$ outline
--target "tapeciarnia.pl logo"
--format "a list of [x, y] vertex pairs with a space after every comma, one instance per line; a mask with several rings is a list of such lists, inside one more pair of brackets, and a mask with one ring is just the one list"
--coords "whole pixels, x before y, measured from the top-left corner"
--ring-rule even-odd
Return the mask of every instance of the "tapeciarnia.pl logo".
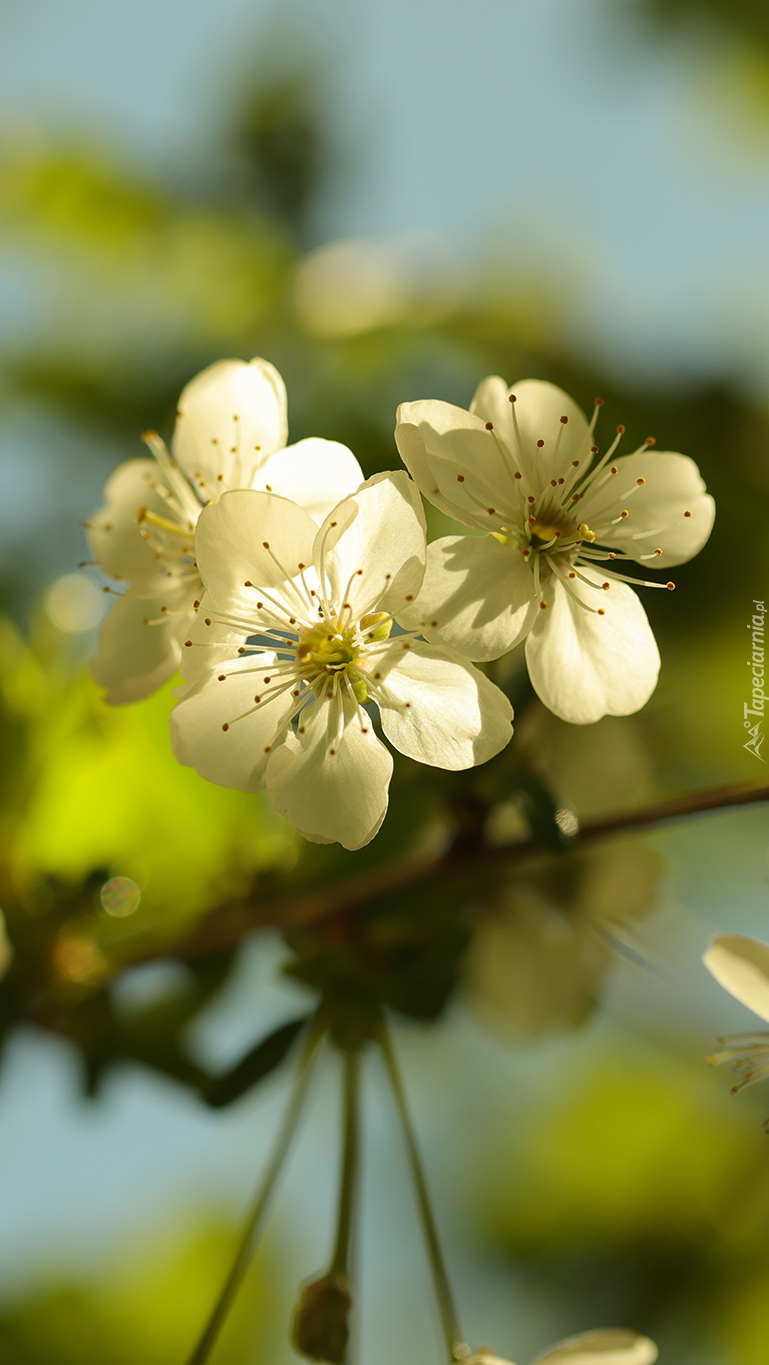
[[754, 613], [746, 628], [751, 632], [752, 642], [751, 658], [747, 662], [751, 672], [751, 683], [752, 691], [751, 702], [744, 702], [744, 727], [749, 733], [748, 741], [742, 746], [752, 753], [762, 762], [766, 762], [760, 751], [765, 737], [762, 730], [766, 698], [764, 690], [765, 672], [765, 646], [764, 623], [766, 612], [764, 601], [753, 600]]

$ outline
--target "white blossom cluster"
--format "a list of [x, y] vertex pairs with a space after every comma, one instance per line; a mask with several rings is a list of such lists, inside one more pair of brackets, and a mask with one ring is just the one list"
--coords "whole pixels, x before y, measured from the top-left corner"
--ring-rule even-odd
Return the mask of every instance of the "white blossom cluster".
[[[683, 455], [653, 450], [648, 442], [632, 454], [613, 460], [621, 430], [602, 456], [593, 442], [599, 404], [589, 422], [567, 394], [549, 383], [529, 379], [509, 389], [499, 377], [482, 382], [468, 412], [436, 401], [406, 403], [398, 411], [395, 439], [406, 468], [363, 479], [355, 456], [340, 444], [315, 437], [287, 447], [286, 390], [275, 368], [260, 360], [217, 362], [195, 378], [182, 392], [170, 453], [155, 432], [144, 436], [153, 458], [128, 461], [114, 473], [88, 529], [94, 558], [125, 590], [105, 625], [92, 670], [114, 704], [146, 697], [180, 669], [184, 680], [170, 723], [175, 756], [213, 782], [253, 792], [266, 788], [274, 805], [308, 840], [359, 849], [375, 836], [386, 814], [393, 761], [374, 724], [400, 753], [450, 771], [469, 768], [493, 758], [511, 739], [513, 714], [508, 699], [474, 663], [496, 659], [523, 641], [532, 684], [544, 704], [567, 721], [582, 724], [640, 709], [654, 690], [661, 661], [647, 618], [624, 570], [628, 560], [668, 567], [694, 556], [709, 536], [715, 511], [694, 463]], [[472, 532], [427, 544], [422, 496]]]

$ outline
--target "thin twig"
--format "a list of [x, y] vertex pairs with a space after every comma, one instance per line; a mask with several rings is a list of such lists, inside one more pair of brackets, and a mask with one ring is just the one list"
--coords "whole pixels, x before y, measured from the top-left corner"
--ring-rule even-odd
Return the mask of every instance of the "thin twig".
[[[428, 854], [374, 868], [314, 892], [262, 902], [242, 901], [211, 912], [188, 938], [170, 946], [168, 951], [177, 957], [191, 957], [235, 944], [256, 929], [275, 925], [287, 928], [310, 925], [392, 893], [416, 886], [444, 874], [511, 864], [543, 852], [543, 845], [533, 837], [501, 847], [484, 848], [457, 857], [451, 849], [438, 855]], [[769, 801], [769, 785], [740, 782], [697, 790], [585, 822], [570, 846], [576, 848], [626, 830], [641, 829], [691, 816]], [[156, 946], [146, 956], [160, 956]]]
[[227, 1314], [249, 1264], [272, 1195], [303, 1109], [318, 1047], [324, 1032], [324, 1026], [316, 1016], [310, 1028], [299, 1063], [293, 1089], [274, 1143], [268, 1164], [260, 1182], [252, 1208], [245, 1224], [231, 1268], [204, 1330], [189, 1360], [188, 1365], [205, 1365], [215, 1344]]
[[360, 1053], [356, 1049], [344, 1053], [343, 1109], [343, 1139], [336, 1241], [329, 1274], [349, 1278], [350, 1243], [352, 1238], [359, 1163], [359, 1091]]
[[432, 1209], [420, 1153], [398, 1064], [387, 1025], [383, 1021], [378, 1032], [378, 1040], [381, 1048], [402, 1128], [430, 1265], [433, 1276], [440, 1314], [450, 1362], [461, 1360], [469, 1353], [463, 1336]]

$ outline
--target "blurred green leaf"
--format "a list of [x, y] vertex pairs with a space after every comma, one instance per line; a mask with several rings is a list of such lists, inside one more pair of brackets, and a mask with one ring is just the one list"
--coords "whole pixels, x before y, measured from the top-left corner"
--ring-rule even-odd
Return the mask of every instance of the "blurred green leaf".
[[282, 1025], [247, 1053], [239, 1063], [229, 1071], [210, 1080], [203, 1091], [206, 1104], [217, 1109], [231, 1104], [272, 1073], [286, 1058], [298, 1036], [309, 1020], [307, 1016]]

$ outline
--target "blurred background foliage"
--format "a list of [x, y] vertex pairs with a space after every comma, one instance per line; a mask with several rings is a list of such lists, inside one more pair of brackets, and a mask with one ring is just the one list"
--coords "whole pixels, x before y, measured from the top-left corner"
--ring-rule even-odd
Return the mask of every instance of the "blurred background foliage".
[[[637, 836], [572, 848], [573, 823], [693, 785], [758, 775], [742, 748], [743, 634], [753, 595], [762, 595], [769, 547], [769, 404], [725, 372], [653, 387], [600, 367], [567, 326], [561, 264], [521, 265], [488, 242], [459, 263], [425, 241], [319, 240], [317, 205], [341, 156], [329, 130], [322, 64], [282, 55], [245, 89], [213, 175], [162, 181], [91, 136], [5, 136], [0, 164], [0, 250], [23, 301], [20, 326], [0, 338], [0, 439], [20, 488], [21, 514], [5, 510], [0, 548], [0, 899], [13, 952], [0, 992], [1, 1038], [28, 1038], [29, 1025], [68, 1040], [88, 1094], [114, 1096], [136, 1062], [174, 1082], [167, 1103], [231, 1103], [285, 1058], [318, 986], [340, 992], [364, 987], [406, 1020], [433, 1020], [449, 1009], [442, 1054], [417, 1029], [402, 1035], [443, 1194], [463, 1226], [451, 1233], [460, 1264], [471, 1263], [467, 1291], [483, 1339], [497, 1323], [500, 1348], [525, 1358], [559, 1335], [618, 1320], [660, 1337], [668, 1365], [763, 1365], [769, 1328], [769, 1160], [754, 1104], [727, 1111], [701, 1066], [711, 1025], [687, 1007], [655, 1009], [654, 975], [665, 956], [658, 925], [673, 922], [664, 857], [676, 844]], [[676, 571], [677, 592], [643, 596], [665, 660], [659, 689], [642, 715], [579, 729], [552, 718], [532, 696], [517, 653], [490, 670], [517, 706], [517, 739], [499, 759], [466, 776], [421, 769], [397, 755], [390, 814], [376, 843], [358, 853], [304, 845], [265, 800], [215, 788], [173, 762], [167, 737], [168, 691], [131, 708], [107, 709], [84, 667], [108, 601], [95, 574], [76, 567], [85, 550], [80, 530], [113, 464], [138, 452], [138, 433], [152, 426], [169, 438], [180, 387], [217, 357], [266, 355], [287, 379], [292, 441], [315, 433], [350, 444], [367, 474], [398, 465], [392, 435], [396, 403], [428, 395], [465, 405], [486, 373], [551, 378], [588, 406], [601, 393], [603, 438], [623, 421], [632, 450], [646, 436], [695, 456], [719, 507], [713, 538], [695, 562]], [[223, 1271], [230, 1231], [184, 1226], [177, 1248], [138, 1243], [135, 1261], [116, 1259], [79, 1279], [53, 1265], [8, 1294], [0, 1315], [0, 1353], [12, 1365], [181, 1361]], [[233, 910], [335, 887], [352, 873], [373, 876], [368, 904], [324, 930], [291, 928], [271, 965], [286, 968], [285, 994], [216, 1047], [207, 1034], [221, 1001], [238, 1000], [245, 958], [231, 947], [192, 952], [187, 937], [217, 905]], [[288, 1358], [281, 1322], [296, 1274], [278, 1250], [260, 1261], [215, 1357], [220, 1364]], [[769, 24], [764, 6], [747, 0], [652, 0], [632, 13], [705, 31], [714, 20], [765, 63]], [[467, 873], [393, 894], [376, 890], [376, 873], [394, 858], [438, 852], [454, 840], [476, 856]], [[597, 1010], [613, 979], [651, 1002], [615, 1030]], [[533, 833], [537, 856], [509, 866], [499, 852]], [[423, 1359], [406, 1302], [403, 1361]], [[498, 852], [479, 875], [476, 854], [485, 848]], [[371, 1309], [390, 1330], [393, 1304]], [[452, 528], [430, 509], [432, 536]], [[318, 1154], [311, 1181], [330, 1186]], [[708, 836], [686, 846], [701, 863]], [[439, 1080], [454, 1098], [436, 1100]]]

